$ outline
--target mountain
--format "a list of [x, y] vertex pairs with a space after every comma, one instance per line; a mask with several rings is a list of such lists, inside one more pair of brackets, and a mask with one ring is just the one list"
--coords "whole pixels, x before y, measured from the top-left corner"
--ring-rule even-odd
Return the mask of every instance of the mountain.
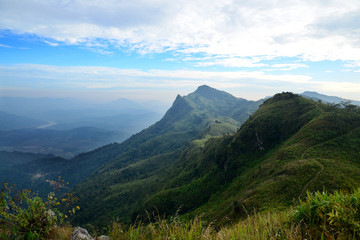
[[101, 146], [117, 141], [124, 141], [127, 135], [119, 132], [90, 127], [83, 127], [62, 131], [46, 129], [20, 129], [9, 131], [0, 131], [0, 150], [13, 151], [18, 151], [32, 153], [52, 154], [68, 158], [80, 153], [87, 152]]
[[[61, 130], [69, 130], [86, 126], [89, 127], [101, 128], [102, 129], [114, 131], [120, 131], [126, 135], [126, 138], [130, 137], [131, 135], [140, 131], [148, 127], [152, 124], [160, 119], [160, 115], [156, 113], [143, 111], [135, 112], [130, 112], [128, 113], [114, 114], [110, 116], [96, 117], [84, 117], [71, 121], [60, 123], [58, 123], [48, 127], [48, 129]], [[62, 112], [63, 116], [71, 115], [73, 111]]]
[[66, 98], [31, 98], [9, 97], [0, 97], [0, 111], [20, 116], [24, 116], [38, 119], [46, 121], [65, 122], [75, 121], [75, 120], [98, 117], [106, 117], [119, 114], [130, 113], [137, 114], [147, 112], [157, 112], [154, 110], [150, 110], [144, 107], [140, 104], [130, 100], [122, 98], [117, 100], [105, 103], [100, 103], [78, 99]]
[[[147, 127], [156, 121], [160, 119], [162, 113], [157, 112], [157, 110], [150, 110], [135, 102], [127, 99], [120, 99], [106, 103], [96, 103], [88, 101], [73, 99], [39, 98], [27, 98], [5, 97], [0, 97], [0, 111], [4, 112], [0, 116], [4, 115], [1, 121], [3, 125], [0, 130], [11, 130], [16, 129], [42, 126], [42, 128], [46, 128], [58, 130], [69, 130], [74, 128], [87, 127], [95, 127], [110, 130], [114, 130], [129, 134], [127, 137]], [[23, 118], [22, 125], [17, 124], [15, 128], [11, 126], [17, 121], [12, 122], [14, 116], [10, 119], [11, 115], [15, 115], [19, 118]], [[40, 119], [41, 123], [36, 125], [30, 123], [35, 121], [28, 118]], [[27, 125], [25, 120], [29, 120]]]
[[3, 112], [0, 111], [0, 130], [12, 130], [26, 128], [37, 128], [41, 126], [46, 124], [47, 122], [40, 120], [10, 114]]
[[215, 195], [204, 205], [197, 209], [194, 213], [207, 212], [209, 216], [218, 218], [225, 217], [231, 218], [246, 214], [242, 208], [264, 210], [289, 206], [305, 196], [307, 191], [344, 189], [348, 190], [360, 187], [360, 161], [360, 154], [357, 149], [360, 143], [360, 110], [352, 111], [309, 101], [293, 94], [286, 93], [276, 95], [265, 103], [242, 127], [228, 143], [224, 142], [222, 146], [223, 151], [215, 155], [210, 155], [212, 159], [217, 159], [220, 169], [222, 168], [228, 182], [225, 189]]
[[[358, 149], [360, 142], [360, 109], [343, 109], [313, 101], [291, 93], [278, 94], [264, 102], [260, 107], [241, 127], [235, 134], [227, 133], [231, 119], [235, 116], [243, 116], [238, 109], [245, 109], [240, 98], [230, 107], [225, 108], [225, 102], [219, 101], [231, 96], [207, 87], [200, 87], [197, 91], [185, 97], [178, 96], [173, 105], [159, 122], [129, 139], [122, 144], [114, 146], [118, 150], [108, 162], [93, 175], [73, 190], [79, 195], [82, 210], [72, 220], [78, 223], [89, 223], [101, 225], [117, 218], [126, 222], [149, 219], [145, 211], [172, 216], [176, 214], [191, 217], [201, 214], [206, 219], [220, 225], [247, 215], [249, 212], [288, 207], [305, 196], [305, 191], [345, 189], [351, 189], [360, 187], [360, 155]], [[194, 116], [209, 116], [206, 121]], [[210, 113], [204, 110], [207, 103]], [[225, 134], [214, 134], [221, 131]], [[188, 128], [191, 134], [186, 134]], [[211, 104], [217, 104], [218, 108]]]
[[74, 99], [36, 98], [28, 98], [0, 97], [0, 109], [6, 112], [0, 112], [0, 150], [30, 152], [35, 153], [54, 154], [62, 157], [69, 158], [80, 153], [90, 151], [98, 147], [114, 142], [121, 142], [160, 119], [161, 114], [143, 107], [139, 104], [127, 99], [120, 99], [107, 103], [96, 103]]
[[[3, 183], [15, 184], [17, 187], [17, 189], [32, 189], [36, 191], [41, 190], [42, 196], [46, 195], [46, 192], [49, 192], [48, 184], [45, 183], [45, 181], [38, 181], [37, 170], [33, 171], [28, 171], [30, 170], [25, 168], [28, 164], [39, 159], [51, 159], [56, 158], [52, 155], [36, 154], [32, 153], [14, 152], [0, 151], [0, 182]], [[37, 166], [38, 169], [41, 166]]]
[[55, 157], [43, 157], [12, 165], [11, 169], [18, 171], [25, 180], [34, 181], [36, 189], [46, 189], [44, 179], [53, 179], [60, 175], [74, 186], [72, 190], [81, 200], [77, 203], [82, 208], [72, 219], [73, 223], [80, 224], [90, 223], [99, 226], [108, 225], [114, 218], [127, 223], [137, 221], [148, 221], [153, 213], [169, 216], [180, 215], [185, 218], [201, 215], [203, 219], [219, 226], [235, 221], [255, 211], [267, 211], [286, 208], [303, 199], [307, 191], [344, 189], [348, 191], [360, 187], [360, 154], [358, 148], [360, 144], [360, 111], [358, 107], [340, 108], [332, 104], [325, 104], [290, 93], [277, 94], [265, 101], [247, 101], [207, 86], [200, 86], [196, 91], [186, 96], [177, 96], [172, 106], [160, 121], [134, 135], [124, 142], [110, 144], [86, 153], [80, 154], [69, 160]]
[[[25, 129], [0, 132], [0, 146], [4, 150], [12, 151], [17, 150], [45, 153], [53, 153], [59, 156], [67, 157], [80, 152], [84, 152], [68, 160], [52, 157], [45, 160], [38, 160], [15, 167], [24, 174], [31, 176], [42, 176], [42, 180], [56, 179], [59, 175], [74, 185], [80, 183], [101, 167], [110, 169], [119, 168], [140, 161], [145, 161], [152, 157], [160, 159], [165, 155], [177, 156], [178, 150], [183, 148], [195, 139], [205, 140], [213, 136], [221, 136], [225, 134], [233, 133], [258, 106], [261, 102], [248, 101], [234, 97], [228, 93], [216, 90], [207, 86], [201, 86], [195, 92], [184, 97], [178, 96], [173, 105], [160, 121], [130, 138], [121, 144], [117, 143], [109, 144], [89, 152], [85, 152], [103, 141], [113, 142], [120, 139], [108, 138], [115, 136], [101, 129], [85, 127], [59, 131], [47, 128], [39, 129]], [[134, 120], [130, 124], [125, 121], [119, 123], [130, 129], [136, 125], [139, 126], [144, 119], [140, 120], [133, 116]], [[112, 121], [116, 122], [119, 119], [115, 117], [109, 120], [110, 125]], [[40, 189], [32, 185], [32, 189]]]
[[14, 152], [0, 151], [0, 160], [1, 158], [0, 164], [2, 167], [5, 166], [12, 166], [18, 164], [23, 164], [39, 158], [49, 157], [53, 155], [34, 154], [32, 153]]
[[[103, 216], [107, 218], [126, 212], [129, 218], [129, 212], [137, 202], [130, 203], [134, 192], [125, 190], [129, 195], [122, 196], [120, 191], [113, 195], [111, 190], [128, 179], [137, 178], [133, 175], [133, 167], [139, 165], [149, 177], [154, 176], [159, 171], [158, 166], [170, 166], [179, 156], [184, 148], [197, 138], [199, 142], [203, 142], [212, 137], [234, 133], [249, 116], [262, 102], [249, 101], [235, 97], [227, 93], [204, 85], [199, 87], [196, 91], [186, 96], [177, 96], [172, 106], [160, 121], [142, 131], [120, 144], [114, 144], [76, 157], [72, 160], [73, 166], [61, 175], [71, 182], [80, 183], [81, 179], [73, 179], [74, 174], [82, 177], [89, 176], [91, 172], [87, 166], [100, 167], [99, 169], [91, 168], [97, 172], [90, 177], [88, 181], [77, 187], [77, 191], [81, 193], [81, 197], [85, 208], [92, 210], [79, 217], [83, 222], [93, 218], [95, 212], [99, 213], [103, 211], [104, 206], [109, 206], [110, 203], [121, 203], [118, 210]], [[127, 203], [121, 202], [121, 198], [126, 198]], [[78, 174], [70, 169], [81, 170]], [[123, 171], [129, 174], [118, 174]], [[84, 199], [95, 199], [91, 202]], [[143, 198], [146, 194], [141, 193]], [[98, 223], [103, 220], [99, 219]]]
[[[347, 102], [349, 100], [338, 97], [334, 96], [329, 96], [315, 92], [307, 91], [303, 92], [305, 93], [300, 94], [300, 95], [305, 97], [316, 101], [321, 100], [322, 102], [334, 104], [339, 104], [343, 102]], [[350, 100], [349, 99], [350, 103], [352, 104], [360, 106], [360, 101]]]
[[311, 191], [320, 190], [351, 189], [360, 187], [360, 155], [358, 149], [360, 142], [360, 113], [359, 108], [356, 112], [337, 108], [314, 102], [290, 93], [278, 94], [268, 100], [249, 119], [234, 136], [210, 140], [200, 149], [189, 149], [177, 161], [184, 166], [176, 172], [174, 167], [158, 182], [163, 182], [161, 190], [151, 196], [141, 204], [133, 216], [144, 215], [144, 210], [154, 211], [154, 205], [158, 214], [189, 214], [187, 216], [202, 215], [211, 221], [215, 221], [219, 224], [223, 224], [232, 219], [237, 219], [255, 210], [260, 211], [291, 206], [299, 199], [303, 198], [307, 190]]
[[88, 104], [82, 101], [74, 99], [49, 98], [35, 98], [13, 97], [0, 97], [0, 111], [12, 114], [34, 118], [38, 118], [43, 112], [55, 110], [70, 109], [78, 109], [87, 108]]
[[102, 108], [105, 109], [111, 109], [120, 110], [135, 109], [143, 110], [145, 108], [140, 104], [135, 102], [128, 99], [123, 98], [119, 98], [119, 99], [112, 101], [102, 105]]

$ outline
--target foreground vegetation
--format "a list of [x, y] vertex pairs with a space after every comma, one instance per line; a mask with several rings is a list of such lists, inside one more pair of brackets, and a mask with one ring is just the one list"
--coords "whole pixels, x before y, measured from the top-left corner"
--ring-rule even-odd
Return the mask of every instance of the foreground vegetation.
[[51, 181], [51, 183], [54, 187], [54, 192], [49, 193], [46, 201], [28, 189], [19, 191], [14, 190], [15, 185], [9, 186], [8, 182], [3, 184], [0, 194], [0, 239], [35, 239], [69, 239], [67, 234], [71, 233], [71, 228], [66, 221], [66, 219], [80, 209], [79, 206], [74, 205], [77, 200], [71, 193], [63, 194], [61, 198], [59, 198], [54, 194], [62, 191], [60, 190], [66, 186], [65, 182], [59, 177], [57, 181]]
[[[145, 224], [140, 222], [129, 226], [116, 222], [107, 228], [107, 234], [112, 239], [185, 239], [359, 239], [360, 235], [360, 189], [350, 193], [343, 191], [336, 191], [331, 194], [324, 192], [307, 193], [307, 197], [296, 206], [283, 211], [256, 213], [249, 214], [247, 218], [233, 225], [218, 227], [212, 222], [203, 222], [199, 216], [189, 220], [185, 220], [178, 216], [170, 218], [155, 217], [156, 221]], [[4, 184], [1, 198], [0, 239], [70, 239], [73, 228], [65, 220], [65, 215], [59, 212], [55, 206], [59, 205], [56, 198], [50, 198], [46, 203], [36, 196], [29, 197], [30, 190], [22, 191], [17, 201], [24, 204], [15, 204], [15, 199], [8, 196], [8, 187]], [[100, 234], [92, 233], [95, 237]], [[149, 216], [149, 220], [154, 218]]]
[[156, 222], [145, 225], [137, 224], [128, 227], [114, 222], [111, 230], [109, 234], [112, 239], [202, 239], [359, 239], [360, 235], [360, 190], [356, 190], [351, 194], [340, 191], [336, 191], [332, 194], [324, 192], [317, 192], [313, 194], [308, 193], [306, 199], [297, 206], [284, 211], [279, 211], [263, 213], [254, 213], [238, 223], [231, 226], [217, 228], [211, 223], [204, 223], [198, 217], [188, 221], [182, 221], [178, 216], [169, 220], [158, 218]]

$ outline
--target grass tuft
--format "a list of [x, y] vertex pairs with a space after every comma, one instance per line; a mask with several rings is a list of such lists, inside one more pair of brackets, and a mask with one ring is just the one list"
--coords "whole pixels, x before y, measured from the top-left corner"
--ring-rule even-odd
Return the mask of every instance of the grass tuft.
[[308, 193], [305, 201], [301, 202], [299, 206], [283, 211], [278, 211], [263, 213], [255, 213], [249, 216], [245, 219], [231, 226], [225, 226], [219, 229], [215, 228], [212, 223], [204, 223], [199, 216], [189, 221], [184, 221], [178, 217], [174, 217], [170, 219], [156, 217], [156, 221], [148, 224], [137, 223], [128, 227], [120, 223], [114, 222], [109, 232], [110, 239], [165, 239], [207, 239], [212, 240], [218, 239], [222, 240], [233, 239], [328, 239], [360, 239], [360, 190], [356, 190], [351, 194], [344, 191], [339, 191], [332, 194], [324, 192], [317, 192], [313, 194]]

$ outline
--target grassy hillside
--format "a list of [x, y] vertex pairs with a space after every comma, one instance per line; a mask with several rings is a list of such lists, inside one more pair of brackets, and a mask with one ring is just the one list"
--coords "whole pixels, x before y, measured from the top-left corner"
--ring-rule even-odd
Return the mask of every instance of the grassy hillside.
[[[51, 188], [46, 180], [53, 180], [61, 176], [73, 186], [82, 182], [90, 176], [89, 180], [78, 187], [82, 203], [86, 211], [78, 218], [83, 222], [103, 223], [119, 215], [130, 222], [132, 214], [138, 207], [140, 199], [145, 200], [147, 196], [160, 190], [157, 183], [162, 175], [181, 155], [184, 148], [194, 140], [198, 139], [198, 144], [202, 144], [211, 137], [234, 133], [250, 114], [256, 110], [261, 101], [257, 102], [236, 98], [230, 94], [205, 86], [200, 86], [195, 92], [183, 97], [178, 96], [172, 106], [161, 120], [150, 127], [131, 137], [121, 144], [115, 143], [104, 146], [89, 152], [80, 154], [68, 160], [54, 157], [41, 157], [17, 164], [8, 164], [2, 170], [6, 173], [4, 181], [17, 184], [40, 192], [40, 196], [45, 196]], [[41, 135], [33, 130], [15, 131], [3, 136], [1, 141], [34, 146], [38, 140], [44, 142], [51, 148], [58, 148], [62, 146], [72, 151], [79, 146], [90, 147], [91, 143], [90, 138], [103, 138], [102, 132], [92, 128], [82, 128], [77, 130], [59, 131], [40, 129]], [[0, 157], [0, 164], [6, 163], [6, 159]], [[58, 137], [59, 133], [64, 133], [65, 136]]]
[[[261, 239], [265, 238], [316, 239], [355, 239], [359, 236], [358, 201], [360, 181], [360, 108], [353, 106], [338, 107], [317, 102], [289, 93], [277, 94], [264, 102], [236, 132], [246, 108], [250, 112], [255, 103], [245, 101], [246, 107], [240, 104], [243, 100], [234, 98], [225, 93], [206, 87], [184, 97], [179, 96], [162, 120], [123, 143], [108, 145], [70, 160], [58, 158], [39, 158], [34, 155], [11, 154], [3, 152], [4, 164], [25, 172], [40, 171], [69, 177], [77, 183], [94, 171], [93, 175], [74, 189], [80, 200], [80, 209], [72, 219], [73, 223], [90, 223], [103, 227], [116, 220], [107, 234], [117, 239], [125, 239], [129, 236], [142, 239], [192, 238], [207, 239]], [[228, 98], [238, 102], [227, 108], [222, 100]], [[117, 222], [135, 223], [127, 227]], [[319, 190], [332, 193], [319, 192], [315, 194], [308, 194]]]
[[[75, 189], [85, 210], [80, 213], [74, 220], [80, 222], [91, 222], [97, 224], [103, 223], [115, 217], [121, 216], [123, 220], [130, 221], [134, 210], [151, 195], [161, 190], [163, 184], [167, 179], [168, 169], [173, 167], [175, 163], [184, 153], [183, 149], [195, 140], [199, 140], [198, 145], [214, 136], [221, 136], [235, 132], [239, 127], [257, 107], [261, 103], [236, 98], [229, 94], [206, 86], [201, 86], [195, 92], [183, 97], [178, 96], [171, 107], [160, 121], [130, 138], [121, 144], [108, 147], [104, 150], [86, 154], [74, 159], [75, 164], [80, 164], [91, 161], [96, 164], [108, 162], [97, 171], [94, 175]], [[85, 199], [92, 199], [95, 201], [89, 201]], [[80, 166], [75, 169], [82, 169]]]
[[[177, 215], [167, 218], [155, 214], [155, 221], [150, 223], [138, 222], [128, 225], [114, 221], [101, 231], [113, 239], [202, 239], [207, 240], [214, 239], [330, 239], [360, 239], [360, 189], [350, 193], [345, 191], [336, 191], [332, 194], [325, 192], [307, 193], [306, 199], [296, 206], [283, 211], [273, 211], [269, 213], [252, 212], [244, 219], [232, 225], [218, 227], [212, 222], [205, 221], [199, 216], [189, 220], [185, 220]], [[0, 221], [0, 239], [70, 239], [74, 228], [65, 221], [67, 212], [64, 208], [59, 209], [59, 205], [55, 199], [51, 198], [44, 202], [36, 196], [31, 195], [31, 191], [24, 190], [17, 200], [8, 195], [12, 188], [4, 183], [0, 201], [4, 204], [0, 207], [1, 216]], [[96, 239], [101, 235], [93, 226], [91, 232]], [[4, 207], [6, 203], [11, 204], [15, 210]], [[69, 212], [73, 214], [80, 208], [76, 206]], [[72, 196], [67, 195], [65, 203], [69, 200], [71, 205]], [[54, 219], [49, 213], [50, 207], [52, 215], [58, 216]], [[23, 206], [23, 202], [27, 203], [28, 207]]]
[[[191, 148], [187, 149], [183, 157], [177, 160], [186, 166], [179, 171], [169, 170], [170, 173], [162, 190], [148, 200], [144, 206], [139, 209], [138, 213], [144, 212], [144, 209], [150, 209], [155, 206], [160, 213], [174, 214], [181, 207], [180, 212], [185, 213], [193, 210], [205, 203], [211, 205], [212, 201], [218, 198], [218, 202], [214, 203], [215, 212], [223, 215], [229, 210], [226, 205], [226, 209], [222, 208], [217, 209], [218, 205], [229, 199], [229, 196], [218, 195], [221, 193], [227, 192], [227, 188], [231, 186], [241, 175], [243, 177], [248, 171], [261, 163], [268, 156], [274, 154], [275, 149], [281, 142], [286, 140], [294, 134], [302, 127], [316, 116], [317, 112], [316, 107], [313, 102], [291, 94], [282, 94], [274, 97], [266, 102], [241, 128], [236, 135], [219, 138], [210, 139], [203, 144], [197, 144]], [[239, 194], [242, 189], [233, 189], [229, 195]], [[211, 209], [207, 209], [203, 211], [211, 215]], [[237, 197], [232, 200], [237, 202]], [[230, 201], [230, 207], [232, 207], [232, 201]]]
[[[173, 210], [189, 203], [193, 205], [190, 216], [204, 213], [207, 219], [216, 220], [220, 225], [232, 219], [238, 219], [255, 209], [259, 211], [283, 208], [292, 205], [305, 196], [305, 191], [345, 189], [351, 190], [360, 186], [360, 154], [358, 150], [360, 143], [360, 116], [358, 112], [341, 109], [313, 102], [289, 93], [276, 95], [268, 101], [246, 122], [232, 139], [225, 138], [206, 145], [199, 161], [208, 168], [214, 163], [213, 172], [205, 171], [196, 181], [192, 180], [186, 185], [168, 190], [166, 194], [150, 198], [148, 206], [167, 206], [170, 202], [174, 204], [170, 212], [167, 208], [163, 211], [174, 213]], [[201, 203], [201, 199], [191, 196], [208, 196]], [[202, 171], [201, 163], [198, 168], [192, 171]], [[178, 201], [179, 197], [188, 200]]]
[[[130, 235], [156, 239], [171, 235], [180, 238], [201, 236], [205, 239], [254, 238], [280, 237], [297, 239], [310, 238], [318, 239], [322, 238], [335, 239], [345, 236], [350, 239], [358, 237], [358, 199], [360, 183], [360, 108], [353, 106], [337, 107], [316, 102], [291, 93], [277, 94], [264, 102], [254, 114], [238, 129], [242, 119], [257, 103], [237, 99], [223, 92], [205, 86], [199, 88], [196, 92], [184, 97], [178, 96], [172, 107], [160, 121], [121, 144], [108, 145], [70, 160], [58, 158], [40, 158], [30, 155], [16, 157], [16, 162], [12, 162], [9, 153], [1, 153], [7, 160], [2, 163], [22, 171], [58, 174], [79, 183], [94, 170], [93, 175], [75, 188], [81, 208], [72, 219], [73, 223], [89, 223], [101, 226], [109, 224], [114, 220], [127, 223], [151, 223], [147, 225], [132, 225], [128, 228], [115, 222], [109, 233], [113, 237]], [[336, 194], [318, 193], [312, 196], [306, 193], [320, 190]], [[231, 106], [226, 108], [226, 101]]]
[[[146, 158], [132, 158], [131, 164], [124, 164], [124, 158], [116, 158], [85, 183], [77, 189], [81, 199], [93, 199], [93, 201], [83, 201], [84, 208], [76, 220], [98, 224], [105, 222], [110, 218], [119, 218], [124, 221], [133, 221], [137, 218], [147, 219], [146, 210], [169, 215], [181, 214], [190, 217], [203, 214], [205, 219], [214, 220], [219, 225], [231, 222], [245, 216], [254, 209], [260, 211], [285, 208], [292, 205], [305, 196], [305, 191], [345, 189], [352, 189], [360, 186], [360, 157], [358, 149], [360, 142], [360, 112], [354, 108], [342, 109], [326, 105], [289, 93], [284, 93], [267, 100], [241, 127], [235, 135], [229, 134], [219, 137], [210, 137], [206, 134], [199, 135], [185, 149], [165, 152]], [[183, 99], [176, 99], [174, 106], [185, 104], [180, 109], [185, 109], [190, 106], [184, 103]], [[167, 146], [155, 143], [150, 152], [157, 152], [156, 146]], [[166, 123], [161, 126], [166, 129]], [[178, 117], [186, 115], [182, 113]]]

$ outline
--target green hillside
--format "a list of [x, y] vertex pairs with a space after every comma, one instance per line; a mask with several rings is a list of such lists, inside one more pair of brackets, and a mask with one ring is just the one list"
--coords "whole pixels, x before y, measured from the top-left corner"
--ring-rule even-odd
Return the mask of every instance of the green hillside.
[[[168, 215], [183, 214], [187, 216], [204, 215], [205, 219], [214, 220], [220, 225], [240, 218], [255, 209], [259, 211], [284, 208], [294, 204], [305, 195], [305, 191], [344, 189], [356, 188], [360, 186], [360, 153], [358, 149], [360, 142], [360, 114], [358, 109], [350, 108], [342, 109], [326, 105], [289, 93], [281, 93], [266, 101], [241, 127], [235, 135], [230, 134], [220, 137], [209, 137], [214, 124], [222, 124], [218, 129], [224, 129], [225, 118], [218, 117], [199, 133], [192, 129], [187, 138], [193, 140], [186, 148], [171, 148], [170, 140], [164, 141], [164, 136], [179, 137], [175, 141], [181, 140], [184, 135], [173, 135], [166, 132], [158, 139], [153, 137], [141, 142], [133, 151], [133, 155], [125, 155], [116, 157], [101, 169], [91, 178], [76, 189], [81, 199], [82, 210], [73, 221], [85, 223], [89, 222], [100, 225], [114, 218], [129, 222], [139, 218], [147, 219], [146, 210]], [[178, 97], [173, 106], [159, 123], [160, 129], [171, 129], [169, 125], [170, 119], [180, 119], [190, 113], [195, 114], [187, 103], [192, 94], [182, 98]], [[229, 117], [237, 116], [235, 104], [231, 113]], [[194, 118], [186, 118], [182, 121], [194, 123]], [[153, 132], [156, 125], [141, 133]], [[184, 112], [172, 118], [180, 109]], [[175, 125], [179, 131], [186, 129]], [[198, 125], [205, 124], [199, 120]], [[149, 151], [143, 153], [144, 147]], [[169, 149], [162, 152], [158, 149]]]
[[1, 163], [6, 183], [18, 178], [21, 187], [30, 187], [36, 191], [50, 190], [50, 186], [44, 180], [56, 179], [59, 175], [74, 186], [73, 190], [79, 198], [80, 211], [71, 219], [74, 224], [93, 224], [97, 226], [105, 226], [115, 219], [127, 223], [151, 220], [146, 212], [169, 216], [180, 215], [184, 218], [194, 219], [196, 215], [216, 226], [233, 223], [255, 212], [272, 212], [276, 209], [281, 210], [297, 204], [300, 199], [304, 199], [307, 191], [325, 190], [331, 192], [339, 189], [350, 191], [360, 187], [360, 111], [358, 107], [351, 105], [340, 106], [323, 104], [291, 93], [277, 94], [264, 102], [260, 101], [256, 102], [236, 98], [229, 94], [206, 86], [201, 86], [195, 92], [183, 97], [178, 96], [169, 110], [159, 122], [133, 136], [121, 144], [110, 144], [68, 160], [51, 156], [1, 152]]
[[[211, 137], [235, 133], [241, 125], [258, 107], [262, 101], [255, 102], [237, 98], [225, 92], [217, 90], [207, 86], [200, 86], [195, 92], [183, 97], [178, 95], [172, 106], [161, 120], [150, 127], [133, 136], [123, 143], [106, 147], [102, 150], [97, 150], [74, 158], [75, 174], [64, 173], [65, 177], [69, 176], [71, 181], [74, 175], [87, 176], [82, 169], [89, 169], [88, 165], [92, 166], [107, 163], [86, 181], [74, 190], [79, 194], [80, 202], [87, 210], [80, 213], [75, 220], [82, 223], [91, 222], [97, 224], [102, 223], [120, 215], [124, 221], [130, 221], [133, 212], [141, 201], [145, 201], [148, 196], [161, 190], [163, 175], [183, 153], [183, 149], [196, 139], [198, 144], [202, 144]], [[94, 199], [89, 202], [85, 199]], [[80, 171], [79, 175], [76, 171]]]
[[222, 190], [213, 195], [206, 204], [195, 210], [193, 214], [205, 213], [211, 219], [215, 219], [222, 223], [228, 219], [236, 219], [247, 214], [245, 209], [250, 212], [254, 209], [258, 211], [282, 208], [292, 205], [305, 196], [306, 191], [344, 189], [351, 190], [360, 186], [360, 153], [357, 149], [360, 145], [360, 112], [341, 109], [313, 102], [295, 95], [287, 93], [277, 95], [268, 101], [247, 121], [233, 138], [229, 144], [225, 143], [220, 147], [223, 151], [217, 156], [219, 167], [216, 171], [223, 174], [227, 182]]
[[[47, 196], [47, 194], [52, 188], [45, 181], [43, 173], [49, 172], [49, 169], [44, 168], [49, 167], [55, 166], [53, 165], [60, 162], [62, 166], [67, 161], [61, 158], [55, 157], [52, 155], [36, 154], [30, 153], [14, 152], [0, 151], [0, 182], [3, 183], [15, 184], [17, 187], [17, 189], [26, 189], [31, 188], [35, 192], [39, 192], [41, 196]], [[42, 162], [53, 163], [42, 166]]]

